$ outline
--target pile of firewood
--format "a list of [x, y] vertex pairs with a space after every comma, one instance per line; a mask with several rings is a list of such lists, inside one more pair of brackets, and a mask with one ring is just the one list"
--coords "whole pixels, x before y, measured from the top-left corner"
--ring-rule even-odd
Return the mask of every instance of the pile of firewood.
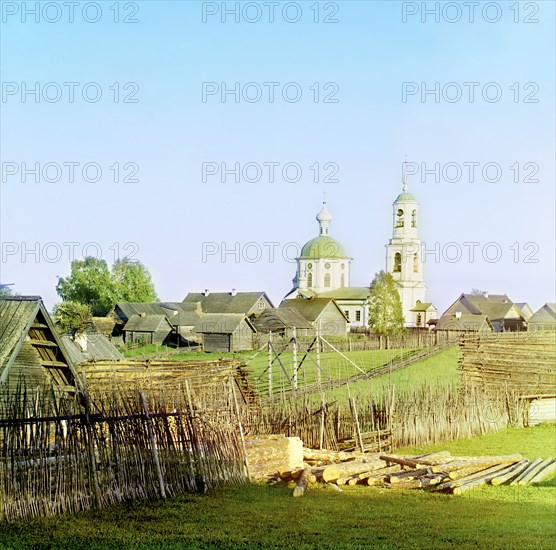
[[346, 485], [361, 485], [383, 487], [391, 489], [427, 489], [455, 494], [459, 494], [485, 484], [498, 485], [504, 484], [521, 485], [540, 482], [556, 470], [556, 462], [553, 458], [529, 460], [518, 454], [503, 456], [463, 457], [453, 456], [447, 451], [417, 456], [403, 456], [377, 453], [367, 454], [351, 452], [318, 451], [304, 448], [304, 467], [296, 470], [282, 471], [274, 476], [274, 480], [291, 481], [296, 482], [293, 497], [302, 496], [310, 484], [319, 482], [329, 484], [335, 487]]

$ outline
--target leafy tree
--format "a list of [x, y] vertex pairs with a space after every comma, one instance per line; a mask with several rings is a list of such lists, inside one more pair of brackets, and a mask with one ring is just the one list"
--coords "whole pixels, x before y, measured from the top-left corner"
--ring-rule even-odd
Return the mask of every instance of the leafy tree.
[[69, 277], [65, 278], [60, 277], [56, 288], [57, 292], [63, 301], [77, 302], [89, 306], [93, 316], [104, 316], [109, 312], [114, 303], [113, 288], [110, 272], [105, 261], [92, 257], [88, 257], [83, 260], [74, 260], [71, 264], [71, 273]]
[[145, 302], [157, 301], [158, 299], [150, 274], [146, 267], [140, 262], [126, 259], [116, 261], [111, 272], [113, 287], [113, 291], [118, 301]]
[[55, 305], [53, 311], [53, 318], [56, 325], [64, 332], [68, 332], [72, 331], [79, 332], [83, 331], [91, 321], [91, 306], [72, 301], [66, 301]]
[[132, 261], [128, 259], [118, 260], [110, 271], [105, 261], [92, 257], [88, 257], [83, 260], [74, 260], [71, 265], [71, 274], [66, 278], [60, 277], [56, 288], [57, 292], [64, 302], [76, 302], [90, 307], [93, 316], [105, 316], [114, 306], [119, 301], [132, 301], [143, 302], [154, 301], [158, 300], [149, 272], [144, 265], [137, 261]]
[[0, 285], [0, 297], [5, 297], [12, 296], [12, 291], [9, 286], [6, 286]]
[[387, 336], [403, 331], [404, 327], [404, 320], [401, 299], [393, 278], [391, 274], [380, 270], [375, 276], [370, 286], [369, 307], [369, 326], [372, 332], [376, 334]]

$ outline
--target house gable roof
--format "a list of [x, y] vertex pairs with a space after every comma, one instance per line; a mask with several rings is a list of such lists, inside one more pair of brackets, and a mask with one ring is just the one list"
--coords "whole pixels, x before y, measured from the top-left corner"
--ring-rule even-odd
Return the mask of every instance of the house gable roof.
[[79, 390], [83, 389], [70, 354], [43, 304], [41, 297], [37, 296], [0, 297], [0, 384], [8, 378], [11, 369], [24, 343], [28, 338], [32, 346], [46, 350], [43, 355], [39, 355], [39, 360], [44, 368], [49, 368], [53, 363], [65, 368], [67, 372], [66, 376], [68, 384]]
[[203, 293], [189, 293], [184, 299], [182, 304], [201, 302], [202, 311], [209, 314], [216, 313], [241, 314], [247, 315], [253, 310], [261, 298], [271, 306], [269, 307], [274, 307], [266, 293], [262, 291], [257, 292], [238, 292], [233, 295], [229, 292], [225, 293], [210, 293], [206, 295]]
[[529, 320], [529, 324], [552, 324], [556, 323], [556, 304], [552, 303], [547, 303], [538, 310]]

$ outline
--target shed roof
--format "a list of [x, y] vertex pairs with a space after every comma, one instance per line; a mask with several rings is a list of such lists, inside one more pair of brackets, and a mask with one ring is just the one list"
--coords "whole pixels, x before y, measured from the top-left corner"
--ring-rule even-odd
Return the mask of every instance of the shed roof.
[[74, 338], [67, 334], [62, 336], [62, 339], [75, 365], [85, 361], [92, 360], [96, 361], [103, 360], [120, 360], [124, 359], [123, 355], [117, 350], [110, 340], [100, 333], [86, 332], [87, 346], [85, 352], [81, 347], [79, 343]]
[[334, 300], [330, 298], [297, 298], [285, 300], [280, 304], [280, 308], [284, 307], [293, 308], [306, 319], [311, 322], [315, 322], [326, 308], [332, 303], [339, 313], [346, 321], [348, 320], [343, 311], [338, 306]]
[[194, 327], [194, 331], [198, 333], [204, 333], [208, 334], [212, 333], [223, 334], [232, 334], [244, 322], [254, 332], [256, 331], [254, 327], [243, 314], [207, 314], [202, 316], [198, 324]]
[[167, 324], [168, 328], [172, 330], [172, 326], [168, 319], [165, 315], [160, 314], [146, 315], [142, 316], [138, 314], [133, 314], [124, 327], [124, 331], [137, 332], [156, 332], [162, 324]]
[[280, 306], [279, 308], [269, 309], [262, 313], [257, 320], [253, 322], [258, 331], [263, 331], [276, 330], [295, 327], [301, 329], [312, 329], [311, 325], [308, 320], [303, 317], [296, 309], [284, 306]]
[[479, 331], [492, 329], [492, 325], [486, 315], [480, 314], [463, 314], [462, 312], [461, 316], [446, 314], [441, 317], [436, 324], [436, 330], [451, 330], [474, 331]]

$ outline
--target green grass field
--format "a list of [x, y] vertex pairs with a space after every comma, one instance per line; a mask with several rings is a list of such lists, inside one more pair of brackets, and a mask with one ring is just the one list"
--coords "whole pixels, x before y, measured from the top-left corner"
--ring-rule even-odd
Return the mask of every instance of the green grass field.
[[[536, 486], [514, 487], [482, 487], [460, 496], [413, 491], [392, 492], [386, 489], [345, 486], [340, 494], [329, 487], [313, 487], [303, 498], [293, 500], [290, 487], [282, 484], [273, 487], [258, 485], [224, 488], [205, 495], [184, 496], [156, 502], [135, 502], [100, 511], [31, 521], [17, 525], [0, 525], [0, 549], [167, 549], [200, 548], [228, 549], [237, 548], [345, 549], [440, 548], [536, 549], [553, 548], [556, 542], [556, 476]], [[411, 449], [410, 453], [447, 449], [454, 454], [508, 454], [518, 451], [529, 457], [555, 455], [556, 425], [545, 425], [532, 428], [510, 429], [494, 434], [423, 449]]]

